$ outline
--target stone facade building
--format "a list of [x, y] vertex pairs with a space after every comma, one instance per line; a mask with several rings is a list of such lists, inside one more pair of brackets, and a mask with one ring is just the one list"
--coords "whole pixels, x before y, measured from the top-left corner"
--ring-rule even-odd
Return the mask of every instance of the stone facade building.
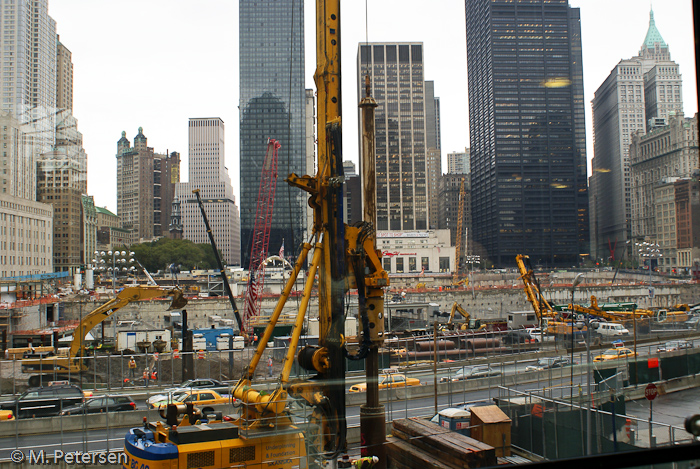
[[124, 131], [117, 145], [117, 215], [119, 216], [122, 228], [134, 231], [137, 240], [149, 241], [169, 234], [170, 214], [175, 193], [175, 185], [179, 180], [180, 153], [163, 154], [155, 153], [152, 147], [148, 147], [146, 138], [143, 133], [143, 129], [139, 126], [138, 133], [134, 138], [134, 146], [132, 147]]

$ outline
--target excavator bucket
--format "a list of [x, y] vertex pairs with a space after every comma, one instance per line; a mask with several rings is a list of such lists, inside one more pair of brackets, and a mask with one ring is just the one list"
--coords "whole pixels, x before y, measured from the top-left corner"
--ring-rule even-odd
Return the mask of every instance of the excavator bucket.
[[181, 309], [187, 305], [188, 301], [183, 295], [182, 291], [178, 289], [173, 289], [168, 292], [168, 296], [169, 295], [173, 297], [170, 305], [167, 311]]

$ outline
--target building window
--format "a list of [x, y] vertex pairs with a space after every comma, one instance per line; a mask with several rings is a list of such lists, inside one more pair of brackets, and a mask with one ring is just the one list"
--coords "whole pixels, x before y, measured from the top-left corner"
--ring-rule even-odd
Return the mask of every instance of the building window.
[[449, 272], [450, 270], [450, 262], [449, 257], [439, 257], [439, 271], [442, 272]]

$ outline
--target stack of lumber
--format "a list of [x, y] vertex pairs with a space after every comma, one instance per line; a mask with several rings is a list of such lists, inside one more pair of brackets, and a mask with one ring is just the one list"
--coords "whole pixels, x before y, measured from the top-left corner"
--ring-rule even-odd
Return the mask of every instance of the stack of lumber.
[[396, 419], [392, 423], [392, 437], [388, 438], [387, 451], [388, 467], [399, 469], [423, 469], [427, 468], [446, 469], [452, 469], [459, 468], [464, 469], [493, 466], [497, 464], [495, 448], [421, 418]]

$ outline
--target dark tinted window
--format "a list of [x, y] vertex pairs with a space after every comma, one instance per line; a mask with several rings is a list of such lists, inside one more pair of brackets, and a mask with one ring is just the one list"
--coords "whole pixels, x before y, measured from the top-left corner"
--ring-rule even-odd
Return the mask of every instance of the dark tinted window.
[[82, 391], [81, 391], [77, 388], [69, 387], [65, 387], [67, 388], [58, 388], [54, 391], [56, 391], [58, 396], [63, 397], [82, 397]]

